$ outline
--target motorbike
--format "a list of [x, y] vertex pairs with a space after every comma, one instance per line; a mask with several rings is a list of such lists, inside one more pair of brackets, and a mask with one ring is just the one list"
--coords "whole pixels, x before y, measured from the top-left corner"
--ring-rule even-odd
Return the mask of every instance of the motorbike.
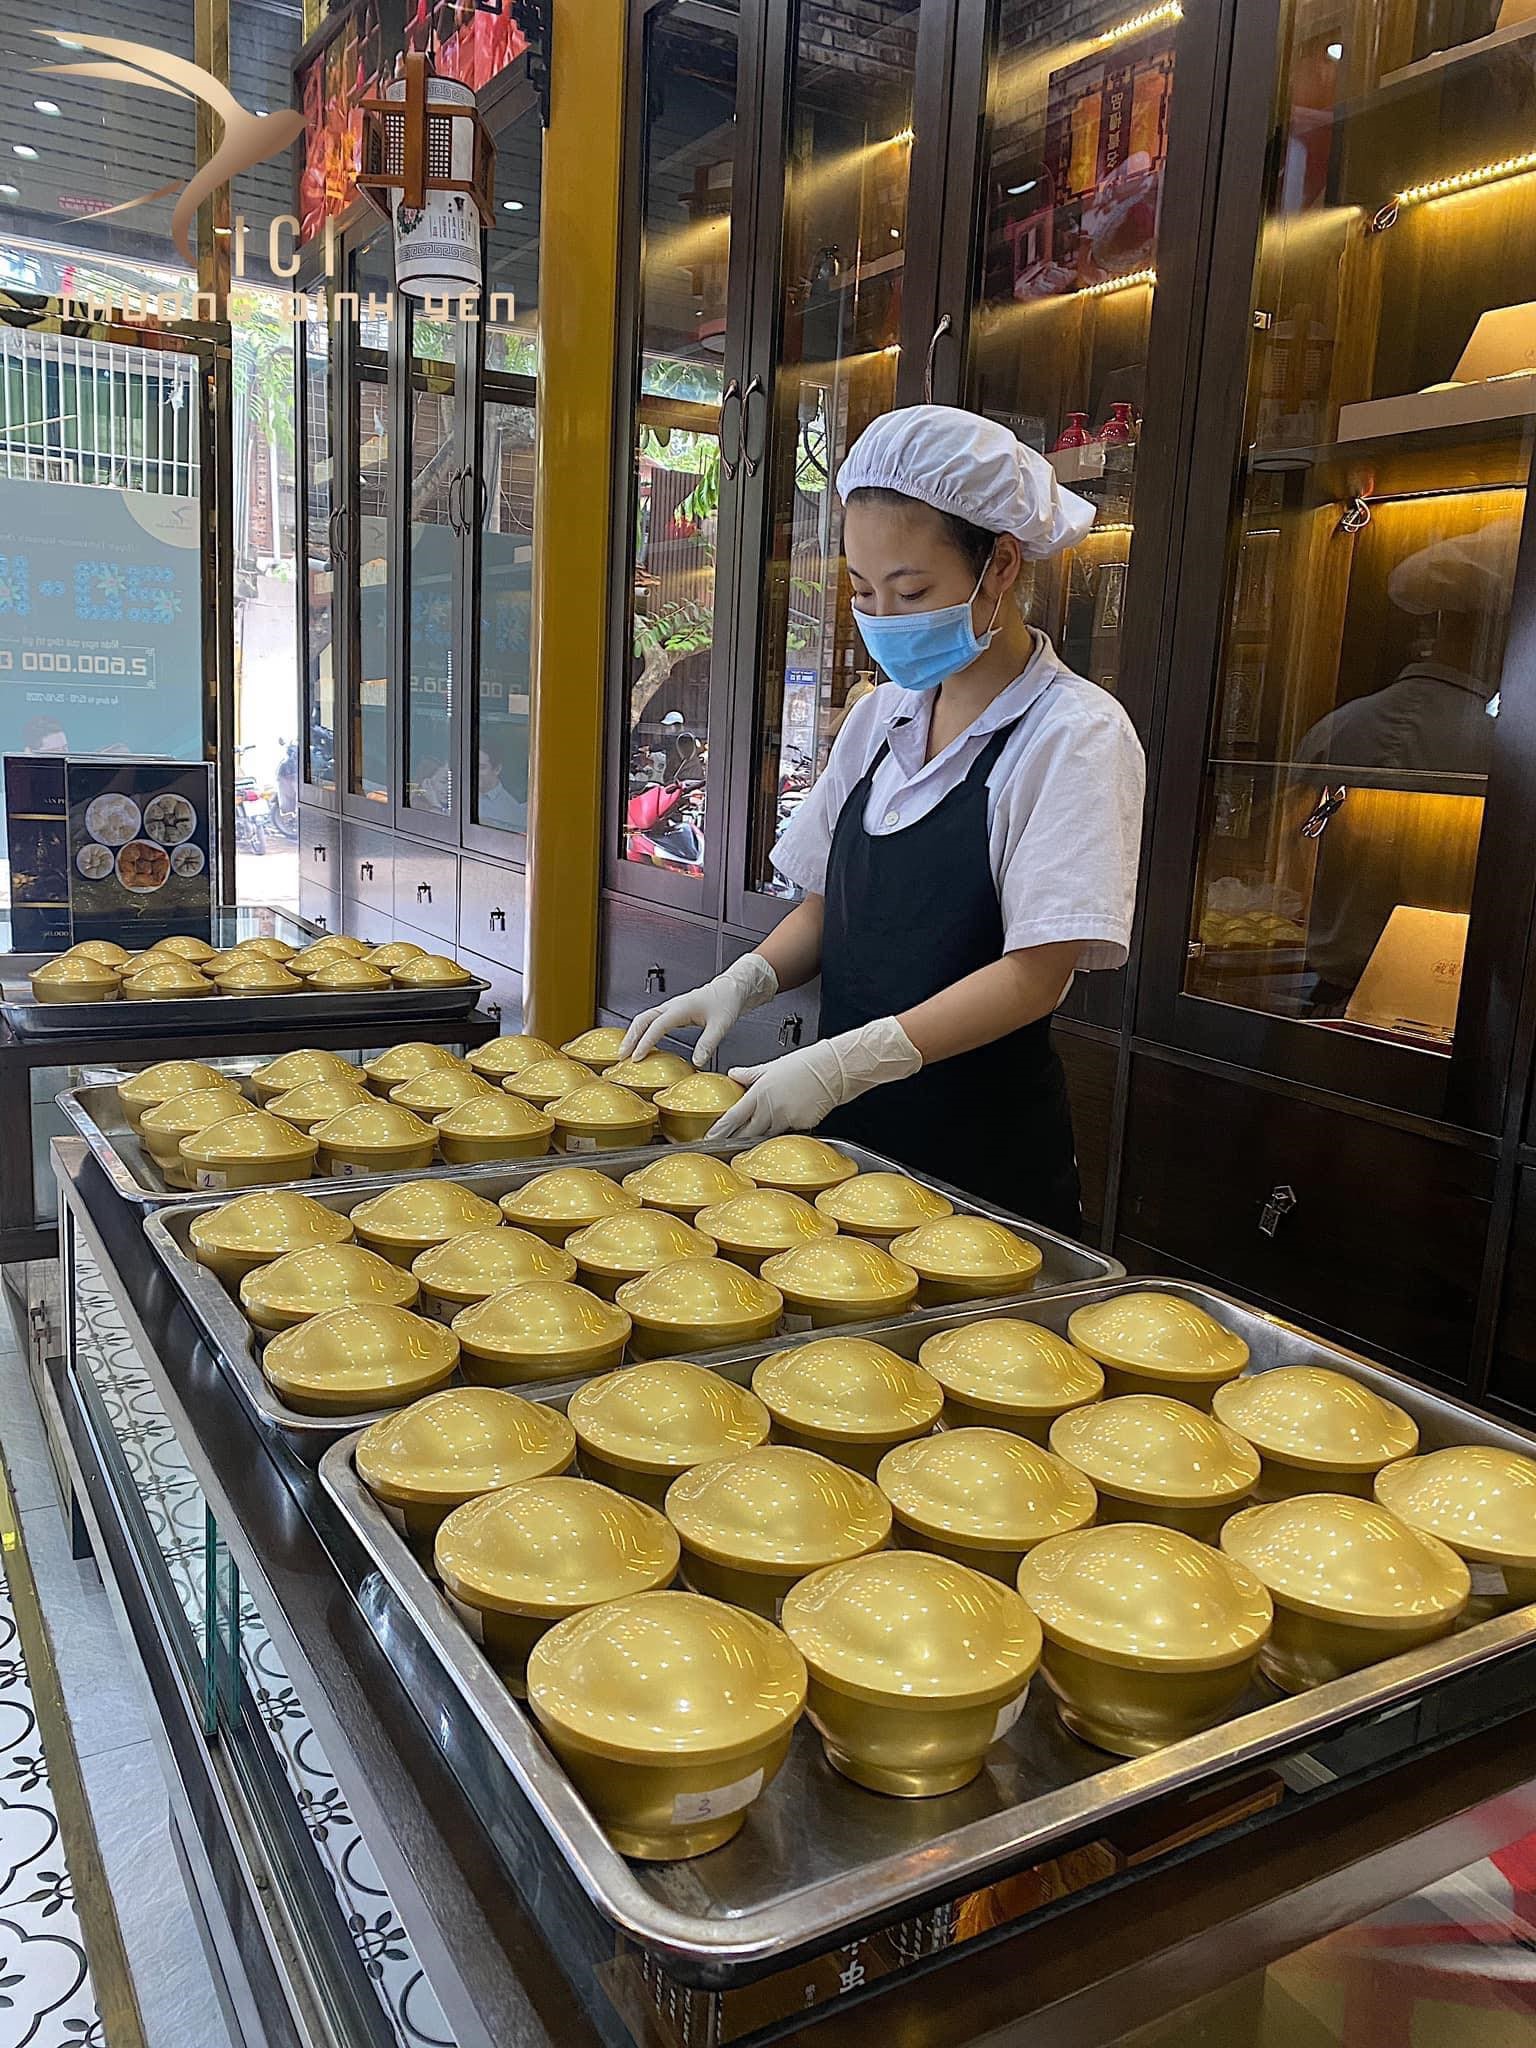
[[274, 796], [272, 791], [263, 789], [254, 775], [244, 772], [239, 759], [252, 750], [252, 743], [237, 747], [234, 814], [236, 850], [262, 856], [266, 850], [266, 828]]

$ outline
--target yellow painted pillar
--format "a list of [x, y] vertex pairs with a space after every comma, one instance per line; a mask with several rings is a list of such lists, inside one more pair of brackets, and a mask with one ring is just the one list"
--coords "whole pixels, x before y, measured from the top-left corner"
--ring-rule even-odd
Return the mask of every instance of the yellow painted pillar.
[[627, 0], [580, 0], [553, 9], [550, 124], [545, 137], [541, 196], [540, 331], [533, 599], [525, 1028], [558, 1043], [591, 1023], [595, 1011], [599, 888], [602, 870], [603, 728], [620, 250], [619, 214]]

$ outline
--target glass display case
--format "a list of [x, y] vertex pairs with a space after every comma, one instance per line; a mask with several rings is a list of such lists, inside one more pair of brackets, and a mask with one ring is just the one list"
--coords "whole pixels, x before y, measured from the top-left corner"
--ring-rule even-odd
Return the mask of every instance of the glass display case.
[[402, 824], [434, 833], [454, 811], [456, 768], [454, 740], [463, 667], [458, 660], [464, 545], [468, 530], [464, 498], [469, 473], [464, 442], [467, 424], [463, 392], [471, 331], [460, 321], [432, 318], [415, 305], [408, 312], [407, 461], [400, 480], [405, 492], [403, 565], [408, 583], [404, 614], [406, 696], [401, 777]]
[[331, 810], [336, 806], [336, 740], [339, 649], [337, 639], [341, 545], [337, 530], [340, 509], [333, 395], [335, 387], [331, 314], [326, 292], [308, 298], [309, 315], [300, 326], [297, 419], [301, 452], [300, 523], [305, 592], [299, 610], [303, 698], [299, 769], [303, 799]]
[[357, 617], [355, 671], [348, 676], [347, 794], [363, 815], [377, 816], [390, 806], [393, 785], [392, 704], [397, 655], [392, 608], [390, 533], [396, 497], [396, 438], [392, 405], [391, 339], [394, 323], [370, 308], [387, 305], [393, 294], [393, 255], [389, 228], [376, 228], [350, 257], [348, 275], [352, 294], [351, 385], [354, 408], [352, 457], [356, 491], [350, 547]]

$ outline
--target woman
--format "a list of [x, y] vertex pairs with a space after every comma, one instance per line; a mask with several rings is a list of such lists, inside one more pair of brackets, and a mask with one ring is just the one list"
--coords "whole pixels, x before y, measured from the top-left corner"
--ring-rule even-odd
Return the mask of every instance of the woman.
[[744, 1012], [820, 974], [822, 1039], [761, 1066], [733, 1070], [748, 1091], [710, 1133], [743, 1140], [821, 1126], [1060, 1230], [1080, 1228], [1080, 1200], [1065, 1080], [1049, 1039], [1050, 1016], [1078, 970], [1119, 967], [1128, 956], [1144, 791], [1143, 753], [1127, 715], [1108, 694], [1063, 667], [1045, 636], [1026, 625], [1017, 600], [1023, 565], [1081, 541], [1094, 508], [1058, 486], [1052, 467], [999, 424], [951, 407], [923, 406], [882, 416], [858, 440], [838, 474], [855, 623], [869, 653], [890, 681], [857, 704], [839, 731], [825, 772], [776, 843], [772, 863], [805, 897], [760, 945], [706, 985], [638, 1016], [626, 1044], [638, 1054], [684, 1026], [702, 1027], [693, 1058], [703, 1066]]

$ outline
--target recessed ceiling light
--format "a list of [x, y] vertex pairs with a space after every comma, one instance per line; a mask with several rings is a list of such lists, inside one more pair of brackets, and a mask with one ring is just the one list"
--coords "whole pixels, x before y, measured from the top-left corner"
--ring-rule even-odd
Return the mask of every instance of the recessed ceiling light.
[[32, 160], [38, 158], [38, 152], [33, 146], [22, 144], [13, 145], [13, 154], [21, 159]]
[[1035, 189], [1039, 182], [1039, 179], [1030, 179], [1024, 182], [1007, 188], [1008, 196], [1022, 196]]
[[510, 212], [517, 212], [524, 209], [524, 203], [517, 200], [507, 200], [503, 202], [503, 210]]
[[0, 198], [11, 200], [19, 198], [20, 194], [19, 188], [12, 184], [4, 183], [0, 185]]
[[84, 44], [73, 38], [60, 34], [55, 34], [54, 39], [60, 46], [67, 49], [80, 50], [84, 49]]
[[33, 103], [34, 109], [45, 116], [55, 117], [59, 116], [61, 110], [58, 104], [48, 99], [36, 99]]
[[1343, 43], [1335, 41], [1327, 44], [1325, 54], [1331, 60], [1336, 62], [1342, 60], [1344, 53]]

